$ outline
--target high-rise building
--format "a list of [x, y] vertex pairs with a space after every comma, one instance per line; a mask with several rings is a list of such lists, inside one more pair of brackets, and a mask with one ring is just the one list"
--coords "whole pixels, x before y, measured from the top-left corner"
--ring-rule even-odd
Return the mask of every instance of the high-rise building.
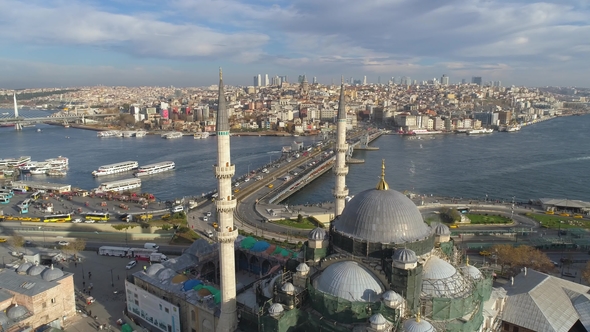
[[462, 79], [461, 85], [462, 83], [463, 85], [466, 84], [466, 79]]
[[363, 78], [363, 83], [361, 84], [366, 85], [367, 85], [367, 78], [365, 75]]
[[262, 76], [263, 75], [259, 74], [257, 75], [258, 85], [257, 83], [258, 88], [260, 85], [261, 87], [263, 83], [262, 79]]
[[270, 85], [269, 78], [268, 74], [265, 74], [264, 82], [264, 86], [268, 86]]
[[449, 85], [449, 77], [445, 74], [443, 74], [442, 78], [441, 76], [441, 81], [440, 81], [442, 85]]
[[259, 76], [257, 75], [253, 77], [253, 86], [255, 87], [259, 86]]
[[238, 230], [234, 227], [233, 218], [233, 213], [236, 207], [236, 200], [233, 194], [231, 182], [235, 171], [235, 165], [231, 164], [230, 153], [230, 135], [229, 118], [224, 91], [221, 68], [220, 71], [217, 118], [216, 125], [218, 149], [217, 163], [214, 167], [215, 176], [218, 180], [218, 192], [219, 198], [215, 202], [218, 215], [218, 226], [215, 233], [215, 238], [219, 243], [220, 275], [221, 280], [220, 285], [222, 295], [219, 322], [216, 331], [235, 331], [237, 327], [237, 320], [235, 262], [235, 253], [234, 242], [238, 235]]
[[411, 82], [409, 77], [403, 76], [400, 81], [400, 84], [403, 85], [409, 85], [410, 83]]
[[476, 84], [481, 86], [483, 81], [482, 82], [482, 77], [472, 77], [472, 81], [471, 82], [472, 84]]
[[317, 84], [317, 77], [314, 76], [313, 79], [312, 83], [313, 81], [313, 84]]

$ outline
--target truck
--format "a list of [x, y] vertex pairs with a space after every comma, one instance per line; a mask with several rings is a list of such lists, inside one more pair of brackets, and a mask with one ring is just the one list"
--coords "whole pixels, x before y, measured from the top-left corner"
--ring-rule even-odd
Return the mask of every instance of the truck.
[[154, 263], [158, 263], [163, 262], [168, 260], [167, 256], [161, 253], [151, 253], [149, 257], [150, 262]]
[[155, 249], [139, 248], [131, 248], [129, 252], [129, 256], [136, 260], [141, 261], [150, 261], [151, 259], [151, 255], [157, 252], [156, 251]]
[[129, 252], [131, 248], [127, 247], [104, 246], [101, 246], [98, 253], [101, 255], [110, 256], [124, 257], [129, 255]]

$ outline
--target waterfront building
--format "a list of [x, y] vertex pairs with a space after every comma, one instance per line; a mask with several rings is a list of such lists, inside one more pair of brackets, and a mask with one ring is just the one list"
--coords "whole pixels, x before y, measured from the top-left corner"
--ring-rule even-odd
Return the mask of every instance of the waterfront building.
[[73, 274], [65, 272], [58, 268], [44, 266], [26, 261], [17, 268], [6, 268], [0, 271], [0, 331], [13, 331], [36, 330], [44, 326], [49, 326], [61, 329], [69, 319], [73, 318], [76, 313], [75, 295], [74, 290]]

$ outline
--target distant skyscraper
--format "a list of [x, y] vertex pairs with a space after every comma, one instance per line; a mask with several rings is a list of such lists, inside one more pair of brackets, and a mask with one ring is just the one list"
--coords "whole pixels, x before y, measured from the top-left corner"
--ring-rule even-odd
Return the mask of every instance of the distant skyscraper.
[[466, 79], [462, 79], [461, 85], [462, 84], [466, 84]]
[[313, 79], [313, 84], [317, 84], [317, 77], [314, 76]]
[[263, 84], [262, 79], [262, 75], [260, 74], [259, 73], [257, 77], [258, 83], [257, 87], [258, 86], [261, 86]]
[[258, 76], [254, 76], [253, 79], [253, 83], [254, 87], [258, 86], [259, 82], [258, 84]]
[[472, 77], [472, 84], [476, 84], [481, 86], [482, 84], [482, 77]]
[[400, 84], [403, 85], [409, 85], [410, 83], [411, 82], [409, 77], [407, 77], [403, 76], [400, 80]]
[[268, 86], [270, 85], [269, 81], [269, 77], [268, 74], [265, 74], [264, 82], [264, 86]]
[[354, 80], [353, 77], [350, 77], [350, 80], [349, 82], [352, 86], [354, 84]]
[[363, 81], [363, 85], [367, 85], [367, 78], [368, 77], [364, 76]]
[[444, 85], [449, 85], [449, 77], [444, 74], [443, 75], [441, 78], [441, 84]]
[[299, 75], [298, 78], [298, 83], [302, 83], [304, 80], [305, 75]]

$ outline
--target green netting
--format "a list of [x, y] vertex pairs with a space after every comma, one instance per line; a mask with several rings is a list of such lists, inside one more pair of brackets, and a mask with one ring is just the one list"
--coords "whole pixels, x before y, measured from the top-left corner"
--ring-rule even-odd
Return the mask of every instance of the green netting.
[[286, 257], [290, 255], [292, 253], [288, 250], [285, 249], [281, 250], [280, 255], [284, 257]]
[[133, 332], [133, 328], [128, 324], [123, 324], [121, 327], [121, 331], [124, 332]]
[[273, 252], [272, 255], [275, 255], [280, 253], [283, 249], [282, 247], [277, 246]]
[[215, 303], [218, 304], [221, 302], [221, 295], [220, 290], [216, 289], [217, 288], [207, 285], [200, 284], [194, 287], [193, 286], [193, 290], [198, 291], [202, 289], [205, 289], [209, 291], [214, 297]]
[[246, 237], [241, 241], [240, 246], [244, 249], [248, 249], [252, 248], [257, 241], [255, 238], [251, 237]]

